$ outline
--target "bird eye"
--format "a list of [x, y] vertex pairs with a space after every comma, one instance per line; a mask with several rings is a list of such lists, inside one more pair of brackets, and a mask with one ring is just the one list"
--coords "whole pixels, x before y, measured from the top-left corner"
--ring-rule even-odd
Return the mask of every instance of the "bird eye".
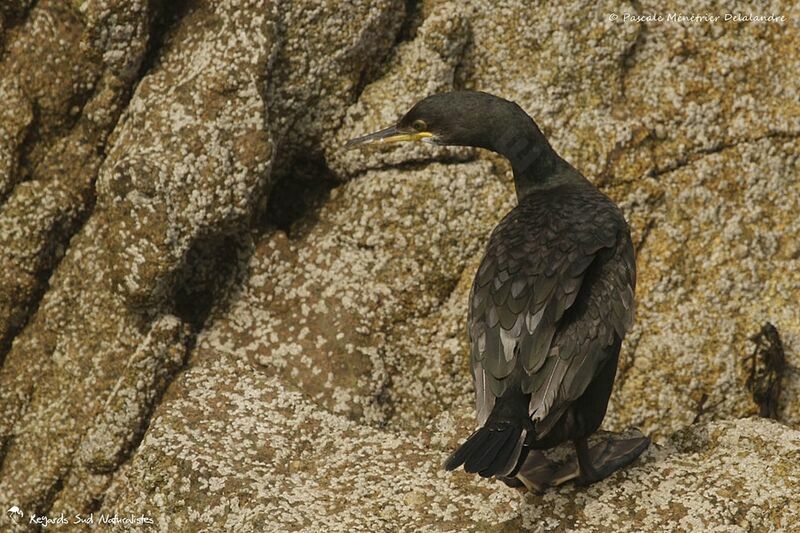
[[412, 124], [412, 126], [416, 131], [423, 132], [421, 131], [426, 131], [427, 127], [427, 126], [426, 122], [420, 119], [416, 119]]

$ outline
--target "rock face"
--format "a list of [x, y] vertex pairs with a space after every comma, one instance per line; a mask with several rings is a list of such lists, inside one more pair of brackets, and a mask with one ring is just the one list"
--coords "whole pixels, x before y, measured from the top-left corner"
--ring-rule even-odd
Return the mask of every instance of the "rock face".
[[[748, 530], [800, 528], [800, 377], [800, 244], [800, 80], [800, 10], [792, 3], [766, 5], [763, 14], [785, 15], [785, 22], [634, 22], [623, 13], [683, 13], [683, 7], [650, 2], [529, 6], [527, 2], [411, 2], [213, 1], [15, 0], [0, 6], [0, 500], [42, 517], [109, 514], [150, 516], [158, 529], [328, 530], [395, 529]], [[620, 204], [630, 222], [638, 255], [638, 320], [627, 339], [605, 427], [614, 431], [637, 425], [657, 442], [634, 466], [584, 491], [568, 487], [542, 495], [524, 495], [497, 483], [440, 471], [441, 460], [472, 428], [473, 411], [464, 326], [469, 285], [491, 227], [515, 204], [509, 168], [498, 156], [472, 149], [401, 146], [383, 150], [341, 151], [345, 139], [388, 125], [422, 96], [456, 88], [486, 90], [516, 101], [536, 119], [557, 150]], [[4, 529], [29, 525], [0, 516]], [[762, 411], [778, 421], [749, 418]], [[778, 334], [759, 334], [769, 322]]]
[[394, 433], [360, 424], [320, 409], [299, 392], [257, 372], [237, 358], [213, 352], [182, 376], [162, 405], [158, 423], [149, 430], [133, 460], [124, 467], [106, 494], [104, 509], [110, 513], [136, 509], [155, 518], [163, 531], [218, 526], [228, 529], [258, 530], [264, 523], [277, 523], [285, 530], [384, 530], [433, 528], [439, 530], [558, 529], [632, 531], [664, 529], [687, 530], [768, 530], [777, 526], [792, 531], [800, 522], [796, 496], [800, 483], [800, 432], [761, 418], [698, 424], [671, 437], [661, 446], [653, 446], [635, 466], [585, 490], [567, 488], [542, 495], [525, 495], [498, 483], [442, 471], [440, 462], [452, 437], [469, 429], [467, 424], [455, 424], [449, 414], [439, 417], [419, 433]]

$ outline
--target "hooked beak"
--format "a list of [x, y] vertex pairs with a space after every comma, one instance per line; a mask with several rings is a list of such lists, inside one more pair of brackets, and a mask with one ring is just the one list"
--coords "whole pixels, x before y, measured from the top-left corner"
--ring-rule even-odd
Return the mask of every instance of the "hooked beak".
[[362, 145], [376, 143], [388, 143], [410, 141], [421, 141], [430, 143], [434, 143], [435, 137], [431, 132], [423, 131], [422, 132], [414, 131], [410, 132], [401, 130], [395, 126], [390, 127], [367, 135], [349, 140], [345, 145], [346, 150]]

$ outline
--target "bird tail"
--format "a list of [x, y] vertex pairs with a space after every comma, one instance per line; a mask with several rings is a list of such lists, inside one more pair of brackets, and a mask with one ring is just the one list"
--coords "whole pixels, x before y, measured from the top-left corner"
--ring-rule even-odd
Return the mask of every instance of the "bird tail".
[[[500, 398], [497, 402], [485, 425], [477, 430], [447, 458], [443, 467], [450, 472], [463, 464], [465, 472], [476, 473], [483, 477], [502, 476], [512, 476], [519, 466], [530, 422], [527, 416], [527, 402], [523, 403], [516, 398], [510, 401]], [[522, 410], [519, 409], [517, 404], [522, 404]]]

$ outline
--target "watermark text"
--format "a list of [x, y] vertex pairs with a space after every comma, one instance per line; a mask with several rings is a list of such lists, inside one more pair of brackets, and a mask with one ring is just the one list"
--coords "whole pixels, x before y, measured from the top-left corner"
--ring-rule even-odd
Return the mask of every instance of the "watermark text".
[[670, 23], [674, 24], [721, 23], [786, 23], [788, 19], [785, 15], [776, 14], [744, 13], [680, 13], [676, 12], [658, 13], [638, 13], [625, 12], [621, 13], [611, 13], [607, 15], [607, 19], [612, 22], [635, 23]]

